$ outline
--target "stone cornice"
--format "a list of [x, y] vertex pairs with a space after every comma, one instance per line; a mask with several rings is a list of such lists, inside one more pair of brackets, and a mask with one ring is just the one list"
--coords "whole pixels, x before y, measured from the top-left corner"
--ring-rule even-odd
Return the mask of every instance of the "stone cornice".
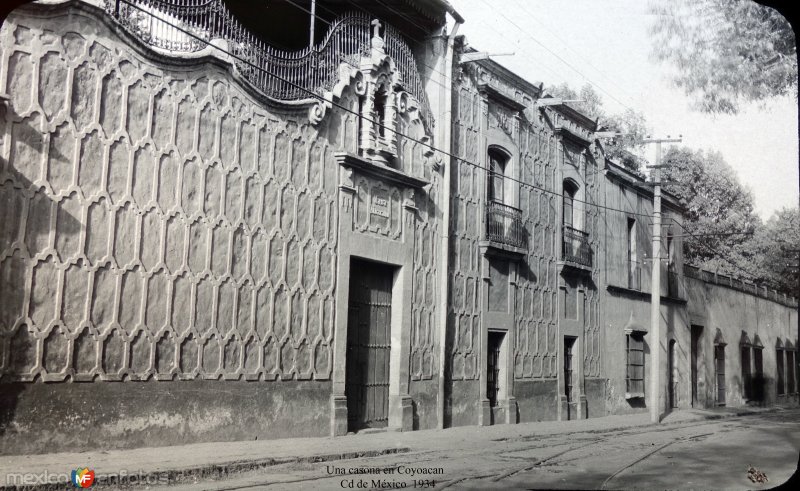
[[344, 152], [335, 153], [335, 160], [339, 165], [352, 168], [386, 181], [389, 181], [407, 187], [419, 189], [429, 184], [429, 182], [419, 178], [410, 175], [396, 169], [375, 163], [355, 155]]

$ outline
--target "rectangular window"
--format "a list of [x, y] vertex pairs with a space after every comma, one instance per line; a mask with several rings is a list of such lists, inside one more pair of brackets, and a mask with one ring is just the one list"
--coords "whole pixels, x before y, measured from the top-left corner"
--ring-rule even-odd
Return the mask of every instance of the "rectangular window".
[[632, 218], [628, 218], [627, 223], [627, 258], [628, 288], [640, 290], [639, 271], [637, 259], [636, 228], [636, 220]]
[[717, 394], [717, 405], [726, 405], [725, 382], [725, 345], [715, 345], [714, 357], [715, 361], [715, 378]]
[[800, 360], [798, 360], [797, 351], [795, 351], [795, 366], [794, 364], [795, 372], [795, 381], [796, 385], [795, 388], [795, 392], [800, 392]]
[[574, 222], [573, 218], [574, 214], [574, 197], [565, 191], [563, 198], [563, 224], [569, 227], [574, 227]]
[[751, 349], [750, 346], [745, 345], [741, 347], [741, 366], [742, 382], [743, 396], [746, 401], [752, 399], [752, 393], [751, 360], [750, 353]]
[[576, 402], [573, 392], [576, 380], [575, 379], [576, 374], [574, 368], [573, 351], [576, 339], [575, 337], [565, 336], [564, 339], [564, 370], [565, 392], [567, 403]]
[[501, 359], [501, 350], [504, 334], [500, 332], [489, 331], [488, 334], [487, 359], [487, 397], [490, 402], [490, 406], [494, 407], [497, 406], [500, 391]]
[[786, 350], [785, 352], [786, 356], [787, 376], [787, 393], [792, 394], [796, 392], [795, 381], [794, 358], [794, 351]]
[[753, 347], [753, 359], [754, 373], [752, 385], [751, 387], [753, 398], [758, 401], [762, 401], [764, 396], [763, 358], [763, 347]]
[[777, 349], [776, 352], [777, 381], [777, 394], [782, 396], [785, 392], [784, 367], [784, 358], [782, 349]]
[[667, 235], [667, 285], [668, 291], [667, 295], [672, 298], [679, 298], [678, 276], [675, 270], [675, 247], [672, 235]]
[[489, 158], [490, 162], [489, 169], [489, 177], [488, 198], [490, 201], [494, 201], [502, 203], [505, 202], [504, 186], [505, 163], [499, 156], [492, 152], [490, 152]]
[[644, 379], [645, 375], [644, 358], [644, 342], [643, 335], [639, 333], [631, 333], [627, 335], [627, 359], [626, 394], [626, 398], [644, 397]]

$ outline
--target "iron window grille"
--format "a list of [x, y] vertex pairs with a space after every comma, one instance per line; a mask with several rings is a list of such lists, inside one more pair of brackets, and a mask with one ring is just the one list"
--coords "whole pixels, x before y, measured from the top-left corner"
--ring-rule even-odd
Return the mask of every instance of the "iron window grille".
[[782, 348], [776, 348], [776, 358], [777, 380], [776, 378], [777, 386], [777, 395], [784, 395], [785, 393], [784, 361], [783, 350]]
[[716, 404], [722, 406], [726, 404], [725, 372], [725, 346], [720, 344], [716, 344], [714, 351], [715, 371], [716, 399]]
[[645, 359], [644, 354], [644, 341], [643, 334], [639, 333], [629, 333], [626, 337], [627, 370], [626, 381], [626, 398], [644, 398]]

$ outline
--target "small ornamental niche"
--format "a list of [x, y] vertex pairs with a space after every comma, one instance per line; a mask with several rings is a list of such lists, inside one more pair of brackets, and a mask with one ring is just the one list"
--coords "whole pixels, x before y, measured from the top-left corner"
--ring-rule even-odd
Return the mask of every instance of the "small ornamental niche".
[[392, 66], [382, 65], [377, 68], [379, 75], [369, 82], [361, 106], [360, 124], [361, 126], [359, 148], [361, 156], [377, 163], [393, 167], [397, 167], [397, 110], [398, 96], [394, 89], [392, 79], [395, 72], [385, 72]]

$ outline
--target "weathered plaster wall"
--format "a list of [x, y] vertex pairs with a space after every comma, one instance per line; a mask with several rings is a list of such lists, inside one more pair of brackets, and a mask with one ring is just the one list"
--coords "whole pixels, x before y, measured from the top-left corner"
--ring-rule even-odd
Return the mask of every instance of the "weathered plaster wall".
[[526, 380], [516, 381], [514, 385], [515, 396], [518, 401], [526, 401], [518, 404], [519, 423], [541, 421], [556, 420], [558, 416], [557, 408], [558, 398], [558, 384], [556, 379], [546, 379], [544, 380]]
[[585, 396], [586, 394], [587, 413], [586, 413], [589, 418], [607, 416], [606, 399], [606, 388], [608, 379], [604, 378], [586, 378], [584, 383]]
[[726, 402], [727, 406], [740, 406], [744, 404], [741, 370], [740, 342], [744, 333], [754, 342], [757, 335], [763, 347], [763, 367], [765, 379], [764, 404], [769, 405], [777, 403], [797, 403], [797, 396], [776, 396], [776, 345], [779, 338], [784, 345], [788, 339], [793, 346], [797, 346], [797, 310], [790, 307], [724, 286], [707, 283], [693, 278], [685, 278], [691, 324], [703, 325], [704, 329], [702, 341], [704, 348], [701, 354], [700, 377], [704, 384], [698, 390], [701, 403], [707, 406], [714, 406], [715, 397], [713, 349], [717, 328], [725, 344]]
[[15, 412], [13, 419], [3, 425], [0, 435], [2, 454], [29, 454], [58, 451], [73, 451], [92, 448], [120, 448], [177, 445], [202, 441], [227, 441], [318, 436], [326, 434], [330, 425], [329, 412], [330, 381], [284, 381], [280, 385], [226, 380], [193, 380], [183, 382], [36, 384], [19, 382], [4, 384], [0, 393], [0, 405]]
[[[315, 413], [314, 403], [329, 405], [328, 398], [292, 399], [286, 380], [329, 380], [331, 372], [335, 276], [338, 166], [331, 165], [333, 151], [355, 150], [355, 121], [336, 109], [316, 128], [307, 123], [305, 110], [278, 109], [242, 87], [228, 65], [208, 56], [194, 60], [160, 57], [117, 29], [96, 9], [79, 4], [68, 7], [25, 7], [7, 19], [0, 32], [0, 91], [10, 94], [9, 108], [2, 111], [0, 234], [0, 388], [14, 380], [41, 385], [17, 392], [16, 408], [41, 405], [44, 412], [77, 405], [77, 391], [155, 391], [164, 393], [163, 411], [177, 410], [183, 402], [166, 394], [184, 389], [183, 380], [249, 380], [239, 387], [268, 392], [294, 406]], [[232, 420], [274, 413], [271, 405], [229, 405]], [[285, 426], [312, 433], [323, 427], [291, 418], [263, 429], [279, 434]], [[13, 442], [16, 414], [5, 412], [3, 438]], [[182, 434], [204, 439], [217, 437], [193, 427], [189, 416]], [[150, 430], [161, 429], [166, 443], [175, 427], [155, 421]], [[100, 417], [90, 405], [82, 415], [83, 423]], [[346, 93], [340, 103], [357, 108], [355, 97]], [[419, 358], [424, 358], [428, 336], [424, 326]], [[148, 381], [132, 385], [107, 386], [111, 381]], [[417, 316], [424, 319], [432, 303], [420, 305]], [[120, 412], [118, 425], [124, 425], [133, 412]], [[198, 398], [198, 404], [215, 404], [216, 398]], [[328, 391], [326, 383], [312, 383], [319, 391]], [[171, 381], [153, 389], [154, 380]]]
[[437, 402], [439, 387], [439, 377], [434, 377], [428, 380], [411, 380], [409, 388], [409, 395], [413, 398], [414, 413], [413, 430], [432, 429], [437, 428], [438, 424]]
[[448, 403], [445, 409], [445, 417], [446, 427], [474, 425], [478, 425], [478, 406], [475, 402], [479, 400], [480, 394], [479, 380], [453, 380], [449, 385], [452, 391], [448, 396]]

